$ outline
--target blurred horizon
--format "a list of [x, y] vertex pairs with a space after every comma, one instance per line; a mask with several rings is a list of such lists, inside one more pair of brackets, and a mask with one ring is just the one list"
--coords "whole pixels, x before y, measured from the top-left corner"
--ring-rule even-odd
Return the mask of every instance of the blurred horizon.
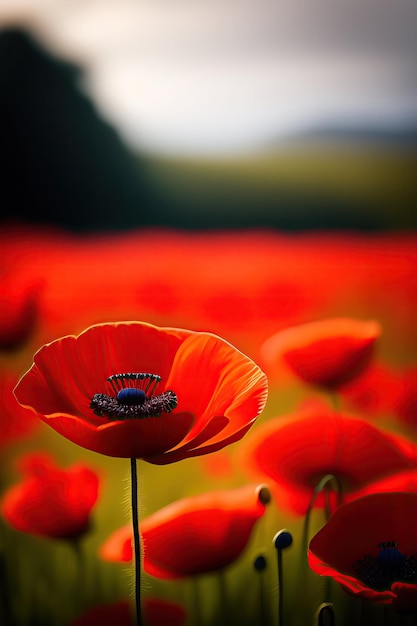
[[[230, 0], [224, 8], [202, 4], [200, 13], [185, 1], [176, 3], [178, 16], [159, 3], [137, 5], [130, 0], [77, 3], [41, 1], [36, 7], [23, 0], [16, 4], [5, 2], [0, 9], [0, 108], [3, 142], [1, 177], [3, 192], [3, 220], [59, 225], [75, 232], [125, 230], [158, 226], [191, 230], [271, 228], [290, 231], [323, 229], [408, 230], [417, 228], [417, 93], [415, 43], [410, 32], [410, 17], [416, 9], [404, 0], [396, 9], [395, 21], [378, 14], [375, 25], [370, 19], [373, 0], [362, 6], [362, 21], [349, 10], [330, 10], [323, 24], [311, 8], [281, 6], [284, 23], [273, 23], [274, 7], [264, 0], [270, 16], [258, 16], [244, 3]], [[198, 72], [207, 78], [207, 86], [198, 94], [197, 84], [189, 90]], [[169, 81], [160, 73], [187, 67], [187, 80], [174, 72]], [[285, 65], [293, 69], [281, 85]], [[327, 0], [315, 0], [316, 7], [327, 8]], [[230, 30], [234, 15], [237, 20], [235, 34]]]

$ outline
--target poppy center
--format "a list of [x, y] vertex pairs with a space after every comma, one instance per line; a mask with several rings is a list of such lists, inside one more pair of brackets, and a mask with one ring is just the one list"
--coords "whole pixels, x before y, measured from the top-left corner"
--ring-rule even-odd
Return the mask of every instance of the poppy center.
[[98, 393], [94, 394], [89, 407], [100, 417], [106, 417], [111, 420], [122, 420], [134, 418], [158, 417], [163, 413], [169, 413], [176, 408], [178, 403], [176, 394], [171, 389], [160, 394], [155, 393], [161, 378], [158, 374], [140, 373], [124, 373], [111, 375], [106, 380], [110, 385], [112, 394]]
[[375, 558], [369, 554], [356, 563], [356, 573], [359, 579], [372, 588], [380, 591], [389, 589], [394, 582], [405, 582], [415, 584], [417, 583], [417, 560], [414, 555], [410, 556], [405, 555], [398, 550], [396, 541], [387, 541], [379, 544], [379, 551]]

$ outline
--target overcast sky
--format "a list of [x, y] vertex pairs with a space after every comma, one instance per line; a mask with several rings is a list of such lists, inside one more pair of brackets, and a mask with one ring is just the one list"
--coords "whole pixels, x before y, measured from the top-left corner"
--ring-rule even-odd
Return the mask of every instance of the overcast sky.
[[403, 125], [417, 121], [417, 0], [52, 0], [0, 0], [0, 24], [26, 25], [55, 52], [85, 67], [85, 87], [103, 114], [113, 122], [130, 145], [157, 151], [191, 153], [249, 150], [258, 145], [315, 125]]

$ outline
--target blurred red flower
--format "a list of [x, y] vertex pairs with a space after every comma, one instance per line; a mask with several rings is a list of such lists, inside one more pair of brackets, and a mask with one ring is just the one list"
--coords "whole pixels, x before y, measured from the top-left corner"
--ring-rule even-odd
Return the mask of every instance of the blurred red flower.
[[1, 501], [1, 510], [4, 517], [13, 528], [20, 531], [49, 538], [74, 539], [89, 531], [91, 511], [98, 498], [99, 478], [96, 472], [86, 465], [78, 463], [66, 469], [59, 468], [47, 453], [23, 455], [19, 461], [19, 470], [24, 476], [22, 481], [6, 490]]
[[355, 492], [355, 498], [375, 493], [396, 492], [412, 492], [417, 493], [417, 468], [411, 470], [401, 471], [380, 479], [369, 484]]
[[17, 350], [23, 346], [33, 334], [38, 323], [39, 313], [39, 298], [41, 281], [35, 277], [21, 278], [16, 272], [10, 271], [0, 276], [0, 291], [1, 295], [0, 304], [0, 350], [5, 351]]
[[[36, 411], [45, 422], [62, 435], [80, 446], [109, 456], [142, 458], [156, 464], [164, 464], [215, 451], [242, 438], [264, 408], [267, 396], [267, 381], [265, 375], [255, 363], [230, 344], [213, 334], [170, 328], [160, 328], [146, 323], [131, 322], [95, 325], [76, 336], [68, 336], [43, 346], [35, 355], [33, 365], [16, 386], [15, 395], [21, 404]], [[156, 384], [161, 379], [161, 393], [155, 394]]]
[[84, 613], [72, 621], [70, 626], [134, 626], [135, 622], [130, 604], [128, 601], [120, 601], [115, 603], [99, 605], [92, 607]]
[[338, 388], [342, 384], [358, 375], [368, 364], [373, 354], [375, 343], [381, 332], [380, 325], [375, 321], [362, 321], [346, 318], [335, 318], [308, 323], [281, 331], [272, 336], [263, 344], [261, 351], [266, 370], [273, 369], [275, 364], [285, 363], [299, 378], [307, 383], [330, 389]]
[[[275, 494], [279, 508], [287, 507], [295, 513], [304, 514], [308, 509], [315, 487], [324, 476], [332, 474], [341, 482], [344, 496], [350, 498], [355, 496], [355, 492], [376, 480], [397, 472], [417, 469], [417, 446], [404, 438], [380, 430], [365, 420], [322, 409], [311, 409], [291, 416], [273, 418], [257, 428], [242, 444], [240, 452], [243, 466], [258, 476], [272, 478], [274, 482], [271, 486]], [[324, 506], [325, 499], [322, 493], [315, 501], [315, 506]]]
[[233, 461], [229, 452], [229, 449], [224, 449], [212, 454], [203, 456], [200, 457], [200, 466], [202, 473], [211, 479], [222, 479], [229, 478], [233, 475], [234, 469]]
[[[213, 492], [181, 499], [159, 510], [141, 522], [141, 530], [144, 546], [144, 570], [157, 578], [170, 579], [191, 576], [219, 570], [233, 562], [241, 555], [249, 540], [255, 523], [263, 514], [270, 499], [269, 490], [264, 486], [249, 485], [238, 489]], [[118, 530], [109, 537], [100, 550], [103, 559], [111, 561], [128, 561], [132, 559], [132, 530], [130, 525]]]
[[[98, 605], [91, 608], [71, 622], [71, 626], [134, 626], [136, 623], [129, 601], [120, 601], [112, 604], [108, 604]], [[143, 616], [145, 626], [181, 626], [185, 623], [186, 615], [184, 608], [177, 604], [155, 597], [145, 597], [143, 603]]]
[[19, 405], [13, 393], [13, 390], [20, 377], [10, 369], [5, 367], [0, 367], [0, 449], [21, 438], [29, 435], [40, 425], [40, 421], [36, 417], [33, 412]]
[[417, 367], [410, 367], [403, 370], [400, 374], [400, 389], [393, 408], [396, 415], [402, 423], [417, 429]]
[[[416, 271], [417, 256], [416, 235], [408, 233], [309, 233], [285, 234], [268, 231], [185, 232], [157, 229], [80, 236], [33, 226], [2, 228], [0, 234], [0, 267], [6, 268], [17, 284], [32, 284], [36, 279], [42, 286], [36, 332], [31, 345], [40, 345], [65, 334], [80, 332], [89, 325], [110, 320], [143, 319], [156, 324], [210, 330], [239, 346], [257, 361], [259, 345], [278, 330], [324, 316], [334, 316], [357, 311], [365, 318], [377, 317], [388, 331], [384, 349], [391, 336], [394, 350], [412, 355], [417, 346], [415, 322], [417, 304]], [[72, 310], [71, 316], [61, 313]]]
[[143, 613], [146, 626], [182, 626], [186, 621], [186, 613], [184, 608], [178, 604], [167, 601], [160, 598], [152, 597], [144, 597], [144, 608]]
[[367, 368], [356, 378], [340, 387], [339, 392], [344, 401], [357, 410], [359, 410], [369, 416], [375, 416], [383, 414], [393, 414], [395, 406], [397, 404], [402, 385], [399, 374], [396, 370], [383, 363], [379, 362], [371, 365]]
[[336, 581], [349, 593], [364, 599], [384, 604], [391, 604], [397, 611], [417, 611], [417, 539], [415, 531], [417, 520], [417, 493], [409, 493], [396, 492], [374, 494], [356, 499], [340, 507], [310, 542], [308, 553], [309, 567], [318, 574], [331, 577]]

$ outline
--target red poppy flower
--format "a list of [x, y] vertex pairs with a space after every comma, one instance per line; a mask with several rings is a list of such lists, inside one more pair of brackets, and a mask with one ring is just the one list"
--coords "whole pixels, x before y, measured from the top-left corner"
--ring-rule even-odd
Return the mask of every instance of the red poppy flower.
[[309, 545], [308, 560], [310, 568], [318, 574], [332, 577], [336, 581], [349, 593], [362, 598], [384, 604], [391, 604], [399, 611], [417, 610], [417, 539], [415, 531], [417, 520], [417, 494], [397, 492], [374, 494], [356, 499], [338, 508], [322, 529], [314, 536]]
[[[243, 462], [249, 470], [259, 475], [271, 477], [274, 481], [274, 489], [279, 507], [286, 507], [298, 514], [304, 514], [308, 509], [315, 487], [325, 475], [331, 474], [338, 478], [342, 484], [344, 495], [352, 498], [358, 490], [374, 481], [400, 471], [417, 469], [417, 446], [402, 437], [384, 432], [365, 420], [340, 414], [329, 410], [313, 409], [303, 413], [272, 419], [256, 429], [242, 446]], [[324, 506], [324, 496], [316, 498], [316, 506]]]
[[356, 409], [366, 413], [369, 416], [392, 413], [394, 408], [397, 404], [402, 385], [399, 373], [386, 365], [382, 363], [375, 363], [366, 368], [358, 377], [344, 385], [339, 389], [339, 393], [348, 404]]
[[375, 321], [362, 321], [345, 318], [336, 318], [317, 321], [284, 330], [274, 335], [262, 345], [262, 354], [265, 361], [270, 367], [277, 362], [283, 362], [301, 379], [307, 383], [331, 389], [335, 389], [358, 374], [368, 365], [374, 350], [374, 345], [381, 332], [380, 325]]
[[[247, 544], [256, 521], [262, 516], [270, 496], [268, 489], [264, 486], [254, 487], [250, 485], [239, 489], [213, 492], [179, 500], [161, 509], [144, 520], [140, 526], [144, 544], [144, 569], [151, 575], [159, 578], [168, 579], [184, 577], [220, 570], [237, 559]], [[101, 548], [100, 554], [105, 560], [116, 561], [128, 561], [132, 559], [132, 530], [130, 525], [122, 528], [113, 533]]]
[[[33, 366], [21, 379], [15, 390], [15, 395], [21, 404], [36, 411], [45, 422], [68, 439], [86, 448], [109, 456], [142, 458], [156, 464], [164, 464], [217, 450], [242, 438], [264, 407], [267, 395], [267, 378], [255, 363], [231, 345], [213, 334], [170, 328], [160, 328], [146, 323], [133, 322], [95, 325], [77, 336], [67, 336], [44, 346], [35, 354]], [[155, 393], [159, 381], [160, 389]]]
[[132, 614], [130, 603], [126, 601], [120, 601], [113, 604], [108, 604], [98, 605], [91, 608], [71, 622], [71, 626], [115, 626], [134, 626], [135, 621]]
[[2, 513], [11, 526], [20, 531], [50, 538], [74, 539], [88, 531], [91, 511], [98, 497], [99, 479], [97, 474], [90, 468], [80, 463], [75, 464], [67, 469], [62, 469], [57, 466], [49, 455], [40, 453], [22, 456], [18, 467], [24, 475], [22, 482], [13, 486], [6, 491], [2, 499], [1, 506]]
[[7, 445], [32, 433], [41, 424], [33, 412], [20, 406], [17, 402], [13, 394], [13, 390], [19, 378], [16, 374], [9, 369], [4, 368], [0, 368], [0, 429], [1, 433], [0, 440], [0, 449]]

